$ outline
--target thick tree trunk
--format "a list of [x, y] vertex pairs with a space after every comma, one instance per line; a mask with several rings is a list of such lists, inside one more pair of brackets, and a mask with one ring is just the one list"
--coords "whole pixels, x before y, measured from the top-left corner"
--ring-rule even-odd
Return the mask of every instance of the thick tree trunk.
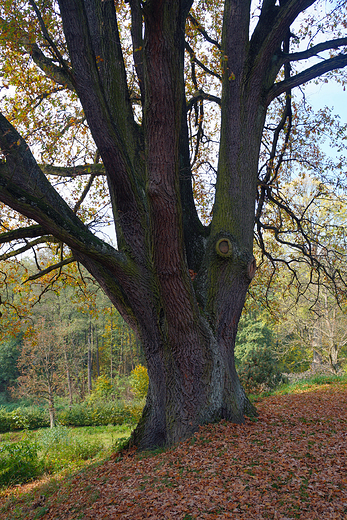
[[141, 449], [171, 445], [189, 436], [198, 429], [199, 425], [224, 419], [239, 423], [243, 422], [245, 414], [254, 415], [256, 411], [247, 398], [241, 386], [235, 369], [233, 349], [237, 323], [242, 309], [244, 295], [239, 301], [239, 307], [230, 312], [228, 317], [230, 321], [214, 334], [206, 319], [202, 316], [192, 325], [201, 341], [197, 342], [194, 336], [183, 339], [173, 352], [170, 346], [172, 342], [171, 331], [162, 329], [160, 337], [156, 337], [155, 329], [150, 337], [143, 338], [147, 359], [150, 384], [146, 404], [142, 418], [132, 437], [132, 443]]

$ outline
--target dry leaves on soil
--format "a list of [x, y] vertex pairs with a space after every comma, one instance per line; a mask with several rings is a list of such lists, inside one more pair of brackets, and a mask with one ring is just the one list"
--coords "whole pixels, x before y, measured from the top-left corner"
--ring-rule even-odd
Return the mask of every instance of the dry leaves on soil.
[[[168, 451], [152, 456], [127, 452], [120, 461], [111, 460], [99, 466], [90, 468], [59, 483], [58, 489], [39, 508], [27, 508], [26, 516], [16, 516], [16, 508], [24, 507], [25, 494], [18, 496], [16, 504], [9, 505], [0, 512], [0, 519], [11, 520], [17, 518], [53, 520], [84, 520], [146, 519], [155, 520], [178, 519], [182, 520], [201, 519], [211, 520], [229, 518], [241, 520], [273, 519], [286, 520], [299, 518], [303, 520], [347, 520], [347, 385], [321, 387], [315, 391], [266, 398], [258, 404], [259, 417], [256, 423], [248, 420], [242, 426], [224, 422], [204, 427], [191, 439]], [[36, 501], [46, 492], [42, 484], [37, 489]]]

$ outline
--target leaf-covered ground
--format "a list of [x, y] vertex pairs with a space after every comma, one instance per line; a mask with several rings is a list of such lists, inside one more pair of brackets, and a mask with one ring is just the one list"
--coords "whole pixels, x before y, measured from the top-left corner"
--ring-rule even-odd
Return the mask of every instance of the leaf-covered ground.
[[303, 520], [335, 520], [347, 519], [347, 384], [322, 387], [296, 394], [267, 397], [257, 404], [260, 416], [254, 423], [248, 419], [244, 425], [223, 423], [201, 428], [195, 437], [171, 450], [154, 455], [129, 453], [120, 460], [110, 460], [100, 465], [90, 467], [73, 476], [57, 481], [21, 487], [0, 509], [0, 518], [8, 520], [31, 520], [41, 518], [45, 520], [110, 519], [159, 519], [221, 519], [228, 518], [244, 520], [271, 519], [286, 520], [299, 518]]

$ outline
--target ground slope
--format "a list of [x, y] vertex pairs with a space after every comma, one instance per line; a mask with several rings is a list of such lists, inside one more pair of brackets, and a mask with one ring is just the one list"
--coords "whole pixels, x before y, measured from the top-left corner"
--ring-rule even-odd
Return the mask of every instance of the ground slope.
[[194, 438], [168, 451], [151, 456], [137, 455], [132, 451], [120, 460], [111, 460], [99, 466], [91, 467], [76, 475], [54, 483], [42, 483], [29, 490], [23, 486], [0, 510], [0, 520], [31, 520], [39, 518], [46, 520], [159, 519], [220, 519], [229, 518], [243, 520], [271, 519], [286, 520], [299, 518], [303, 520], [347, 520], [347, 384], [324, 386], [299, 393], [265, 398], [257, 405], [260, 415], [256, 422], [247, 421], [243, 426], [223, 423], [201, 428]]

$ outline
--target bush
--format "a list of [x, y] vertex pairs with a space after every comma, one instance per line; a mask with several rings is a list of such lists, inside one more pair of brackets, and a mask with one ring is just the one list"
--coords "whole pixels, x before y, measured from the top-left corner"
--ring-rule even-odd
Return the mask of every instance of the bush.
[[87, 399], [88, 403], [92, 404], [98, 401], [109, 400], [114, 392], [114, 388], [112, 384], [108, 378], [104, 376], [99, 376], [96, 380], [94, 384], [94, 389], [90, 395]]
[[99, 426], [111, 424], [113, 425], [132, 424], [136, 422], [139, 415], [139, 408], [142, 413], [143, 403], [138, 403], [129, 406], [114, 402], [105, 403], [97, 402], [92, 405], [85, 403], [78, 405], [74, 405], [71, 409], [58, 413], [57, 421], [60, 425], [69, 426]]
[[265, 348], [260, 348], [249, 351], [243, 359], [238, 368], [239, 377], [242, 385], [246, 391], [256, 393], [265, 389], [270, 391], [283, 381], [283, 377], [276, 361], [271, 351]]
[[6, 408], [1, 407], [0, 410], [0, 433], [4, 433], [10, 431], [11, 431], [13, 423], [11, 415], [12, 414], [5, 409]]
[[47, 414], [47, 412], [37, 407], [31, 407], [27, 408], [19, 408], [11, 412], [12, 419], [14, 426], [16, 427], [12, 429], [36, 429], [49, 426], [49, 420]]
[[252, 392], [256, 393], [262, 390], [274, 389], [283, 379], [279, 365], [274, 352], [274, 342], [271, 331], [267, 325], [260, 319], [254, 318], [251, 315], [241, 318], [239, 330], [236, 338], [235, 353], [237, 371], [242, 385], [247, 392]]
[[37, 444], [26, 440], [14, 443], [2, 443], [0, 447], [0, 486], [8, 486], [29, 481], [36, 477], [40, 476], [44, 470], [42, 462], [38, 457], [38, 448]]
[[147, 368], [141, 365], [137, 365], [132, 371], [130, 377], [131, 387], [134, 394], [137, 398], [142, 399], [147, 396], [149, 380]]
[[4, 433], [10, 431], [26, 429], [37, 429], [43, 427], [49, 426], [49, 420], [45, 411], [37, 407], [21, 408], [20, 407], [15, 409], [10, 412], [3, 407], [0, 407], [0, 433]]

